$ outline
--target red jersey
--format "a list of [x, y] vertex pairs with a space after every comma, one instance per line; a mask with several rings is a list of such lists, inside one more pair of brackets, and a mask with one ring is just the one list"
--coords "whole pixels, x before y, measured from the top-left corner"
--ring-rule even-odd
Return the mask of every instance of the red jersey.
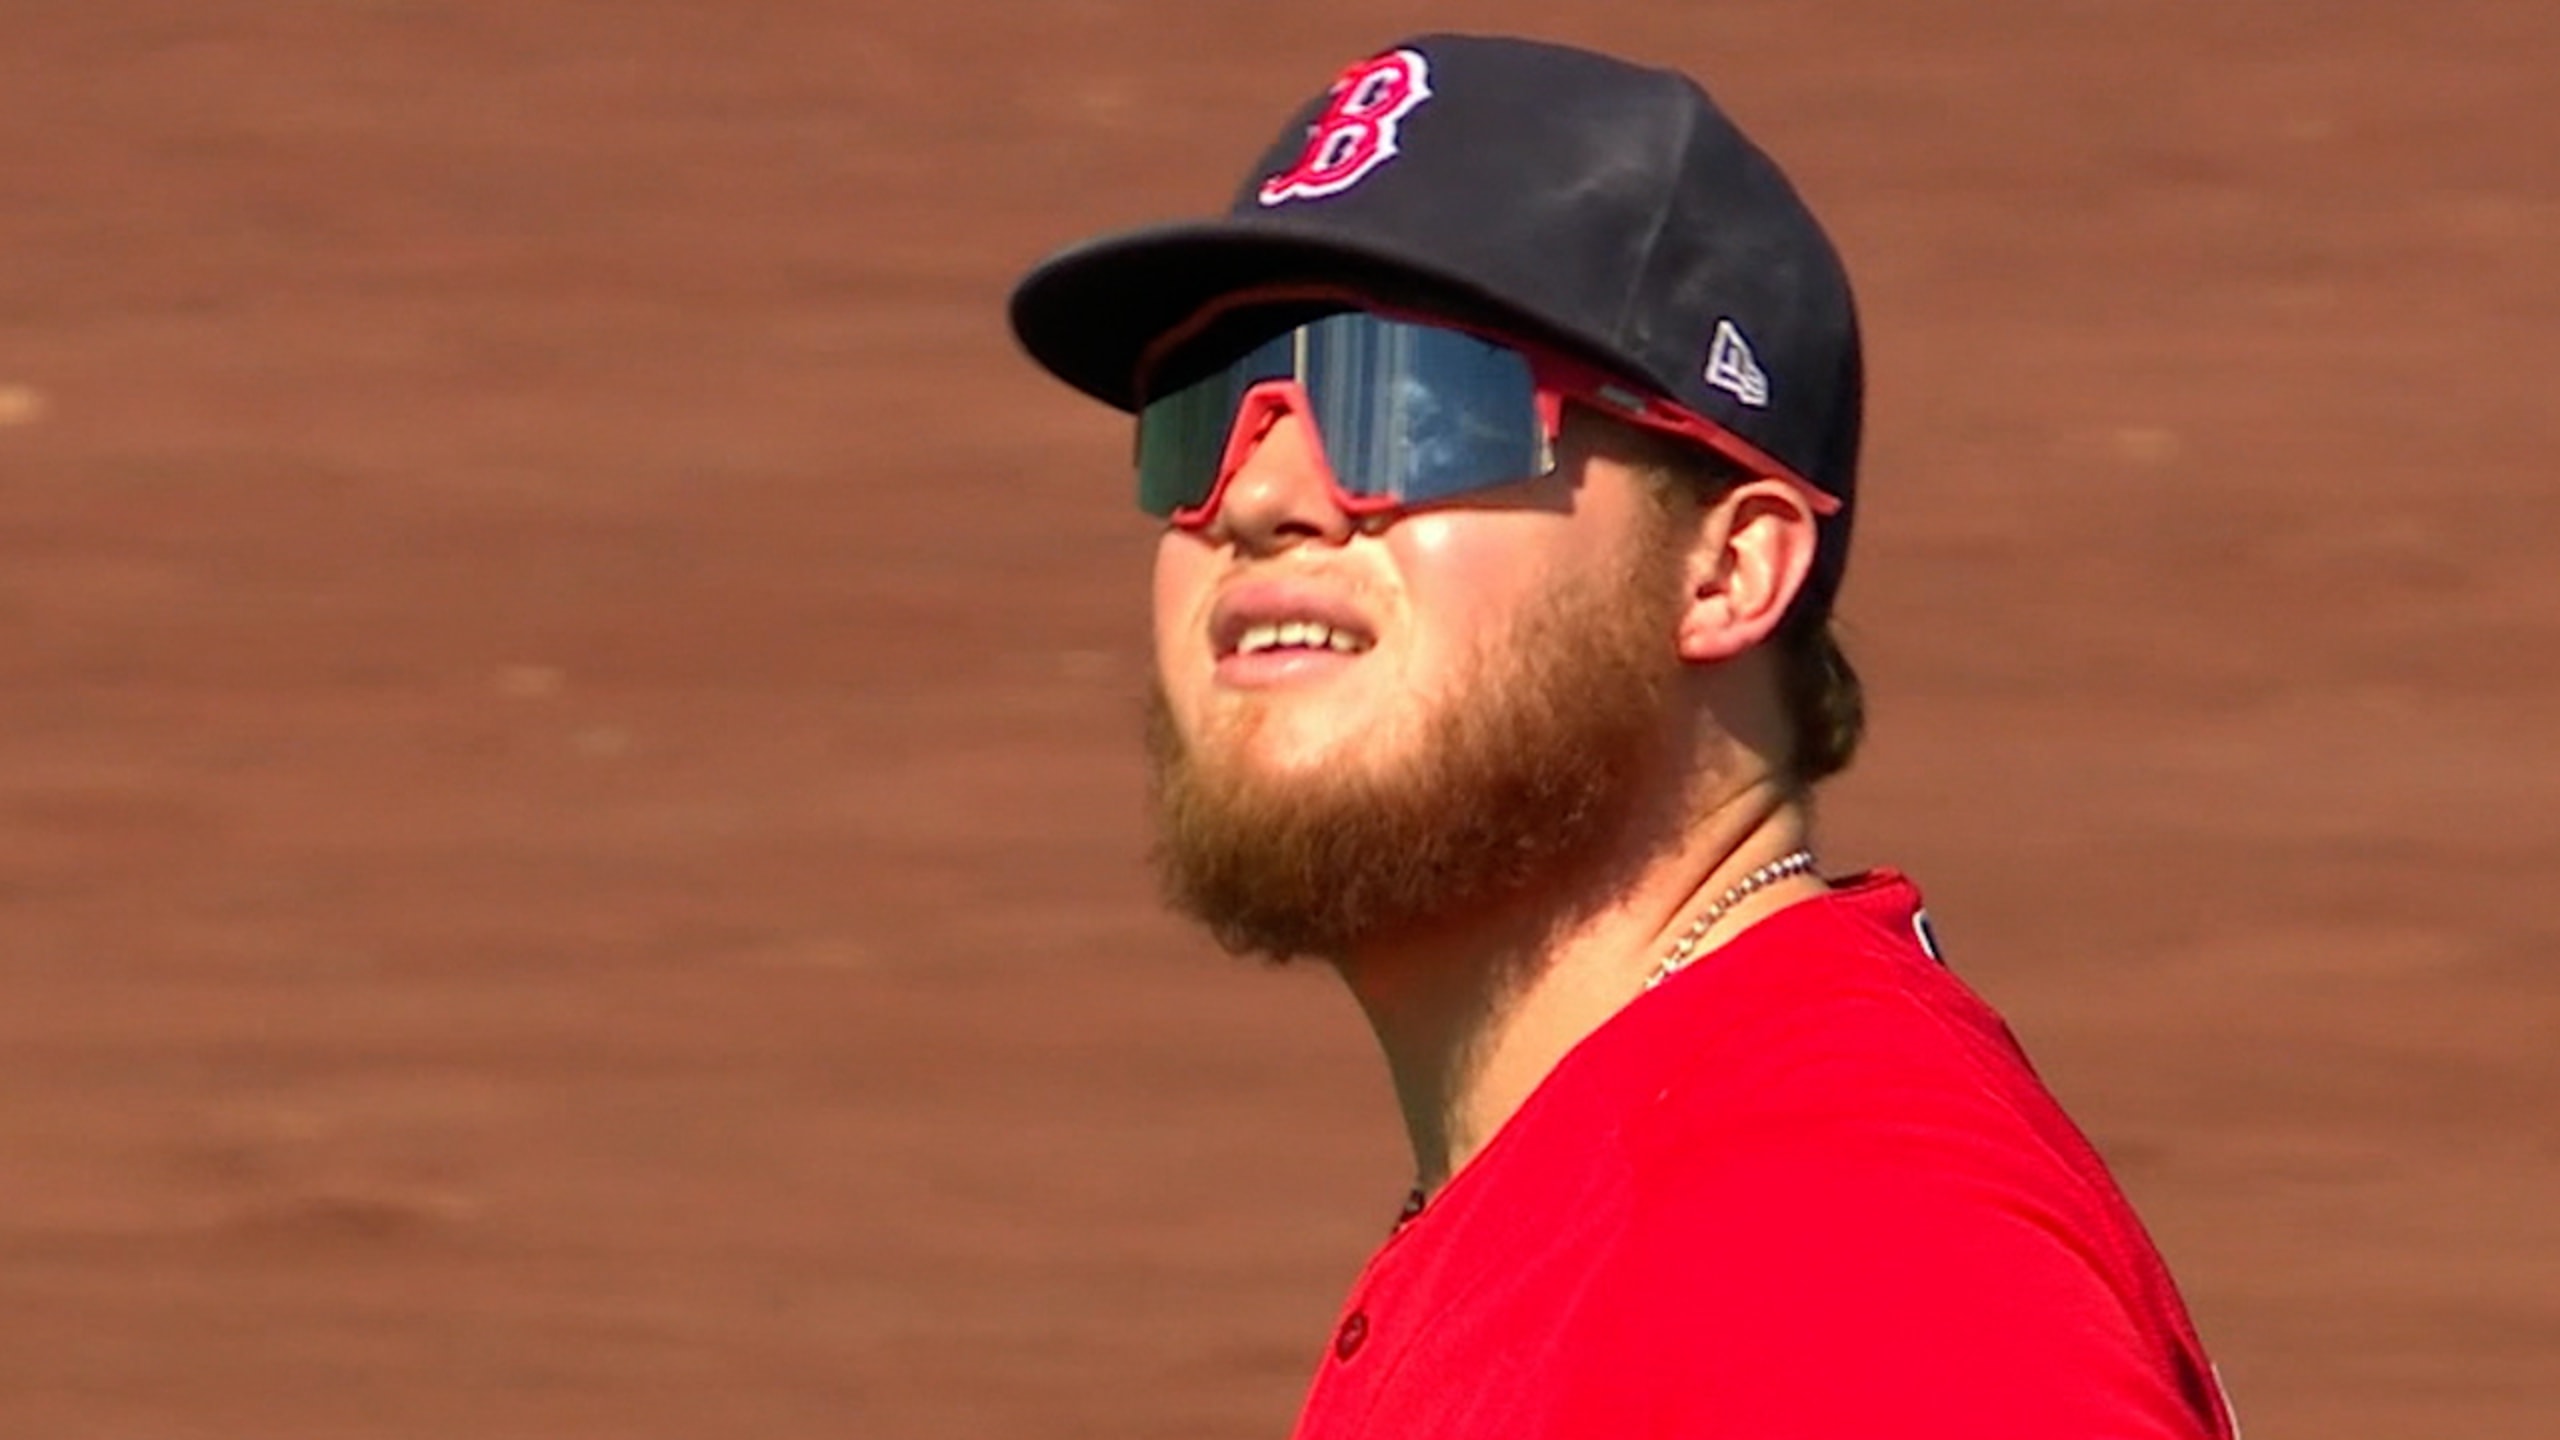
[[1733, 1440], [2234, 1440], [2214, 1376], [2164, 1265], [2099, 1158], [2037, 1078], [2000, 1019], [1936, 961], [1916, 889], [1882, 871], [1769, 917], [1634, 1001], [1570, 1052], [1484, 1150], [1376, 1253], [1349, 1297], [1295, 1433], [1299, 1440], [1729, 1437]]

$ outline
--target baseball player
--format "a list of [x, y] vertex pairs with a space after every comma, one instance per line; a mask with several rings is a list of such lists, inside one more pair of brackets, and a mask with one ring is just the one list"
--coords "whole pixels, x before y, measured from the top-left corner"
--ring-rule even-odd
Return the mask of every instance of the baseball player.
[[1069, 384], [1135, 416], [1138, 503], [1157, 523], [1151, 749], [1165, 891], [1232, 951], [1331, 964], [1362, 1006], [1383, 1048], [1413, 1147], [1418, 1184], [1343, 1308], [1295, 1433], [1304, 1440], [1607, 1436], [2186, 1440], [2234, 1435], [2210, 1367], [2165, 1268], [2115, 1184], [1991, 1011], [1942, 966], [1914, 884], [1893, 871], [1825, 878], [1813, 852], [1812, 789], [1851, 760], [1864, 722], [1858, 681], [1829, 630], [1855, 513], [1862, 377], [1849, 285], [1831, 244], [1782, 174], [1690, 80], [1595, 54], [1509, 39], [1431, 35], [1362, 59], [1288, 121], [1222, 218], [1107, 236], [1042, 262], [1012, 296], [1012, 323], [1029, 353]]

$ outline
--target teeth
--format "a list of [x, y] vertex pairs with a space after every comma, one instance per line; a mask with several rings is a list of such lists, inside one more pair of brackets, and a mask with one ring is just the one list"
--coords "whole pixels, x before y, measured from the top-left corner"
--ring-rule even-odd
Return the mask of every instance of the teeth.
[[1337, 630], [1321, 622], [1289, 621], [1276, 623], [1258, 623], [1248, 628], [1239, 638], [1236, 648], [1238, 654], [1252, 654], [1275, 649], [1327, 649], [1338, 653], [1355, 654], [1367, 649], [1367, 643], [1352, 633]]

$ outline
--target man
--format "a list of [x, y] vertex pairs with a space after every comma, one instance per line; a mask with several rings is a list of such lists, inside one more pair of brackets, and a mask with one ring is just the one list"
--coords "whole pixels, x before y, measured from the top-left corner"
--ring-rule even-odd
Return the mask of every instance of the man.
[[1026, 349], [1065, 381], [1138, 415], [1139, 501], [1164, 523], [1155, 569], [1153, 752], [1167, 894], [1236, 952], [1330, 962], [1363, 1006], [1388, 1060], [1419, 1172], [1413, 1200], [1347, 1302], [1296, 1433], [1316, 1437], [2230, 1437], [2215, 1381], [2164, 1268], [2097, 1157], [2040, 1085], [1998, 1019], [1941, 967], [1914, 887], [1893, 872], [1824, 881], [1811, 854], [1810, 788], [1850, 760], [1863, 720], [1856, 678], [1828, 632], [1854, 512], [1862, 376], [1849, 288], [1834, 250], [1781, 174], [1690, 81], [1596, 55], [1521, 41], [1434, 35], [1364, 59], [1290, 121], [1224, 218], [1105, 238], [1045, 261], [1017, 289], [1011, 316]]

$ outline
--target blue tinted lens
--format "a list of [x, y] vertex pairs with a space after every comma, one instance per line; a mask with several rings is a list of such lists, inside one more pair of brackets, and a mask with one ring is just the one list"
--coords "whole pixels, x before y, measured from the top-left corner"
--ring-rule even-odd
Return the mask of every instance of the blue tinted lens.
[[1293, 376], [1293, 335], [1283, 335], [1261, 345], [1210, 376], [1145, 404], [1140, 413], [1137, 440], [1140, 506], [1160, 519], [1205, 502], [1215, 485], [1243, 393], [1261, 381]]
[[1416, 505], [1544, 473], [1549, 465], [1531, 367], [1519, 352], [1456, 331], [1344, 314], [1309, 325], [1302, 376], [1329, 462], [1345, 491]]
[[1275, 378], [1295, 378], [1304, 387], [1335, 479], [1348, 494], [1417, 505], [1545, 473], [1552, 463], [1529, 362], [1519, 352], [1451, 330], [1351, 313], [1326, 318], [1275, 338], [1208, 378], [1149, 402], [1142, 408], [1137, 438], [1141, 508], [1161, 518], [1205, 503], [1214, 489], [1239, 404], [1253, 385]]

